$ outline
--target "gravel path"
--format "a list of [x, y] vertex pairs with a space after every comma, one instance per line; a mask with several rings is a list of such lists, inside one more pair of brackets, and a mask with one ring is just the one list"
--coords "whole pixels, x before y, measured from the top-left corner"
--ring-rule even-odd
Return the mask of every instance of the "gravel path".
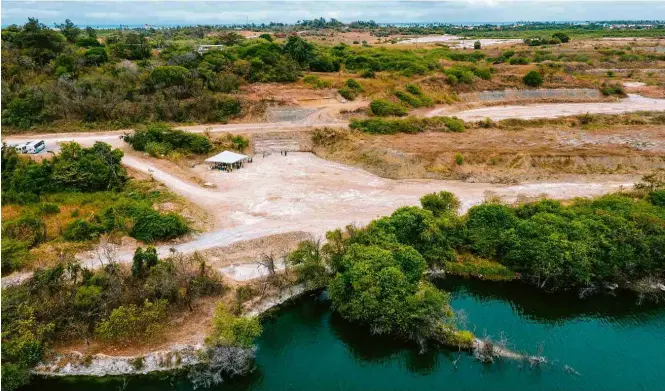
[[541, 118], [552, 118], [590, 113], [591, 114], [617, 114], [640, 111], [665, 111], [665, 99], [659, 99], [647, 98], [639, 95], [629, 94], [627, 98], [612, 102], [563, 103], [532, 104], [526, 105], [508, 105], [485, 107], [455, 112], [449, 107], [432, 110], [425, 116], [430, 117], [442, 115], [453, 115], [466, 121], [476, 121], [490, 118], [495, 121], [512, 118], [528, 119]]
[[[159, 255], [164, 256], [174, 249], [185, 254], [230, 245], [243, 241], [291, 231], [304, 231], [320, 238], [329, 230], [342, 227], [352, 223], [363, 225], [376, 218], [388, 215], [401, 206], [418, 205], [421, 195], [445, 190], [455, 193], [462, 202], [461, 212], [481, 202], [489, 195], [498, 196], [509, 202], [525, 197], [545, 195], [552, 198], [590, 197], [616, 191], [632, 184], [613, 182], [589, 183], [531, 183], [514, 186], [434, 180], [394, 180], [381, 178], [363, 170], [319, 158], [309, 153], [289, 153], [288, 156], [271, 155], [254, 158], [254, 162], [241, 169], [229, 173], [209, 169], [203, 164], [192, 169], [192, 175], [215, 184], [216, 189], [208, 189], [183, 179], [155, 166], [152, 159], [134, 155], [126, 155], [123, 159], [124, 165], [149, 174], [173, 191], [207, 210], [212, 217], [222, 222], [222, 229], [201, 234], [190, 241], [179, 245], [158, 246]], [[108, 142], [116, 146], [124, 144], [116, 132], [98, 134], [37, 135], [29, 137], [43, 139], [49, 144], [65, 141], [74, 141], [90, 145], [96, 140]], [[255, 265], [244, 267], [237, 277], [243, 281], [247, 274], [261, 275], [260, 268]], [[30, 275], [24, 273], [3, 278], [3, 286], [19, 283]], [[99, 266], [99, 261], [92, 255], [80, 256], [88, 266]], [[133, 252], [127, 251], [117, 254], [119, 262], [131, 262]], [[244, 124], [243, 129], [260, 129], [276, 124]], [[8, 137], [6, 141], [19, 142], [19, 137]], [[160, 167], [168, 166], [168, 162], [160, 161]], [[228, 130], [230, 126], [224, 125], [216, 128]], [[202, 127], [189, 127], [195, 131]], [[231, 276], [236, 272], [228, 271]], [[489, 109], [502, 110], [498, 107]]]

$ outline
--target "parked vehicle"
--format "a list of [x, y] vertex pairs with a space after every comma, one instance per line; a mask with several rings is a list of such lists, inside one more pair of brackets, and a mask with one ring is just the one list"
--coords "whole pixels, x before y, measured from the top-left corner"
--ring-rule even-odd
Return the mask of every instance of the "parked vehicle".
[[46, 145], [43, 139], [35, 142], [31, 141], [21, 144], [14, 145], [13, 147], [20, 153], [36, 154], [45, 149]]

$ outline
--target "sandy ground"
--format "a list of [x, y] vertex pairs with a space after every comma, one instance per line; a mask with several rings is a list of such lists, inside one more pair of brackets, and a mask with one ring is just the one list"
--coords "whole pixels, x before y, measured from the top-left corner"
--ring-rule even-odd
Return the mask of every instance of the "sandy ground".
[[[229, 173], [209, 170], [205, 165], [196, 166], [190, 174], [198, 181], [175, 173], [180, 169], [166, 161], [156, 161], [135, 153], [127, 153], [122, 162], [130, 168], [150, 175], [173, 191], [208, 211], [218, 229], [204, 233], [185, 243], [158, 247], [160, 255], [167, 255], [171, 248], [184, 253], [208, 250], [262, 237], [296, 231], [302, 231], [320, 239], [328, 230], [346, 226], [351, 223], [362, 225], [374, 219], [391, 213], [400, 206], [417, 205], [420, 197], [426, 193], [445, 190], [455, 193], [462, 202], [462, 212], [485, 199], [489, 195], [498, 195], [510, 203], [522, 197], [546, 195], [553, 198], [569, 198], [579, 196], [593, 196], [617, 190], [631, 184], [622, 182], [578, 183], [533, 183], [516, 186], [429, 180], [392, 180], [380, 178], [360, 169], [324, 160], [308, 153], [291, 153], [287, 156], [271, 155], [255, 158], [253, 163], [240, 170]], [[494, 119], [551, 117], [589, 112], [616, 113], [638, 110], [665, 110], [665, 100], [650, 99], [633, 95], [616, 103], [550, 104], [519, 106], [499, 106], [476, 109], [455, 113], [466, 121], [489, 117]], [[329, 108], [322, 108], [300, 123], [269, 123], [189, 126], [181, 128], [193, 132], [268, 132], [310, 128], [314, 126], [341, 126], [346, 124], [335, 119]], [[126, 149], [120, 137], [124, 131], [112, 132], [56, 134], [6, 137], [5, 141], [12, 143], [43, 138], [47, 144], [47, 149], [56, 150], [58, 142], [75, 141], [88, 146], [95, 141], [103, 141]], [[118, 254], [119, 261], [131, 262], [132, 251], [125, 251]], [[245, 274], [255, 273], [244, 269], [228, 272], [242, 279]], [[196, 183], [210, 182], [216, 185], [216, 189], [206, 189]], [[85, 261], [91, 266], [98, 266], [98, 261], [88, 257]], [[447, 109], [437, 109], [427, 115], [440, 115]]]
[[407, 39], [397, 43], [404, 44], [437, 43], [446, 43], [450, 44], [450, 47], [460, 49], [473, 48], [476, 41], [480, 41], [482, 47], [497, 45], [502, 44], [521, 43], [522, 39], [463, 39], [462, 37], [451, 35], [436, 35], [432, 36], [429, 36]]
[[612, 102], [563, 103], [536, 104], [526, 105], [509, 105], [485, 107], [455, 112], [453, 107], [436, 108], [425, 115], [429, 117], [443, 115], [454, 115], [466, 121], [476, 121], [490, 118], [495, 121], [512, 118], [530, 119], [537, 118], [550, 118], [583, 114], [587, 113], [596, 114], [618, 114], [639, 111], [665, 111], [665, 99], [658, 99], [648, 98], [633, 94], [629, 94], [627, 98]]
[[[209, 170], [205, 165], [198, 166], [193, 170], [206, 181], [217, 185], [216, 189], [203, 189], [135, 158], [126, 159], [125, 163], [138, 170], [152, 170], [153, 176], [175, 192], [208, 209], [217, 219], [225, 222], [225, 227], [219, 230], [201, 234], [193, 240], [179, 245], [158, 247], [161, 256], [168, 254], [171, 248], [183, 253], [206, 250], [271, 235], [295, 231], [306, 232], [319, 239], [328, 231], [352, 223], [363, 225], [374, 219], [391, 213], [398, 207], [418, 204], [420, 197], [426, 193], [445, 190], [454, 192], [462, 201], [462, 212], [491, 195], [499, 196], [510, 203], [520, 198], [547, 195], [553, 198], [570, 198], [578, 196], [594, 196], [628, 187], [631, 183], [535, 183], [510, 186], [427, 180], [390, 180], [377, 177], [365, 171], [321, 159], [309, 153], [291, 153], [287, 156], [274, 155], [258, 158], [244, 168], [230, 173]], [[245, 281], [247, 275], [261, 275], [260, 267], [250, 265], [245, 267], [225, 270], [229, 276]], [[131, 262], [132, 252], [118, 253], [119, 261]], [[97, 262], [90, 258], [89, 262], [93, 267]]]
[[[462, 202], [461, 212], [491, 196], [499, 196], [509, 203], [519, 198], [546, 195], [553, 198], [589, 197], [619, 190], [632, 184], [615, 182], [595, 183], [530, 183], [514, 186], [430, 180], [391, 180], [378, 177], [363, 170], [324, 160], [309, 153], [289, 153], [289, 156], [271, 155], [262, 158], [258, 157], [244, 168], [230, 173], [210, 170], [204, 165], [197, 166], [193, 171], [204, 180], [216, 184], [217, 189], [205, 189], [151, 165], [149, 161], [132, 156], [125, 156], [123, 163], [137, 170], [150, 173], [174, 192], [203, 207], [217, 220], [224, 222], [222, 229], [201, 234], [189, 242], [158, 247], [159, 256], [166, 256], [172, 249], [184, 253], [207, 250], [280, 233], [302, 231], [321, 239], [326, 231], [352, 224], [363, 225], [376, 218], [390, 214], [399, 207], [418, 204], [421, 196], [427, 193], [446, 190], [455, 193]], [[260, 273], [255, 265], [238, 270], [229, 271], [229, 275], [243, 280], [247, 274]], [[133, 251], [121, 251], [115, 256], [119, 262], [131, 262]], [[87, 266], [99, 267], [99, 260], [90, 256], [83, 258]]]

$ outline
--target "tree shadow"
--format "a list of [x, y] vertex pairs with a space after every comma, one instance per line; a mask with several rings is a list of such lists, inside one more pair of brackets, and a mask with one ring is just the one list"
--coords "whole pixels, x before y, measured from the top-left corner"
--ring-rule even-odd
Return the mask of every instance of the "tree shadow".
[[384, 335], [373, 335], [367, 327], [351, 323], [335, 312], [330, 314], [330, 327], [334, 335], [345, 344], [355, 360], [362, 363], [380, 364], [392, 361], [402, 361], [405, 367], [409, 372], [421, 375], [428, 375], [439, 370], [442, 359], [451, 363], [458, 357], [457, 352], [441, 348], [433, 344], [429, 344], [423, 352], [415, 342]]
[[559, 322], [581, 317], [596, 318], [602, 318], [611, 321], [616, 321], [626, 317], [645, 316], [665, 309], [665, 303], [645, 302], [637, 305], [637, 297], [633, 292], [621, 291], [614, 294], [606, 294], [598, 293], [581, 299], [576, 291], [550, 292], [529, 284], [518, 282], [494, 282], [450, 276], [443, 279], [434, 280], [436, 286], [455, 295], [468, 295], [482, 301], [502, 301], [507, 302], [523, 317], [540, 322]]

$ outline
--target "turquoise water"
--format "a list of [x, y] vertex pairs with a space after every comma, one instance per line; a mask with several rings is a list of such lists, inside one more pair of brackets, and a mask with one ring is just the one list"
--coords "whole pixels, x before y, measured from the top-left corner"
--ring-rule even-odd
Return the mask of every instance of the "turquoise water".
[[[249, 376], [233, 379], [215, 389], [232, 391], [251, 390], [470, 390], [665, 390], [665, 307], [652, 304], [638, 306], [631, 295], [599, 296], [584, 300], [568, 294], [548, 294], [528, 286], [457, 280], [440, 281], [439, 286], [453, 293], [452, 304], [456, 310], [463, 310], [467, 328], [474, 330], [477, 336], [488, 335], [497, 340], [503, 332], [513, 350], [547, 356], [549, 363], [536, 369], [517, 361], [504, 360], [491, 364], [482, 364], [468, 354], [454, 351], [432, 349], [421, 355], [415, 346], [388, 338], [374, 336], [331, 313], [325, 296], [312, 296], [301, 299], [264, 321], [264, 332], [259, 341], [255, 372]], [[96, 380], [92, 379], [37, 380], [29, 389], [36, 390], [116, 390], [121, 383], [119, 379]], [[190, 390], [186, 380], [165, 376], [157, 378], [132, 378], [125, 390]]]

